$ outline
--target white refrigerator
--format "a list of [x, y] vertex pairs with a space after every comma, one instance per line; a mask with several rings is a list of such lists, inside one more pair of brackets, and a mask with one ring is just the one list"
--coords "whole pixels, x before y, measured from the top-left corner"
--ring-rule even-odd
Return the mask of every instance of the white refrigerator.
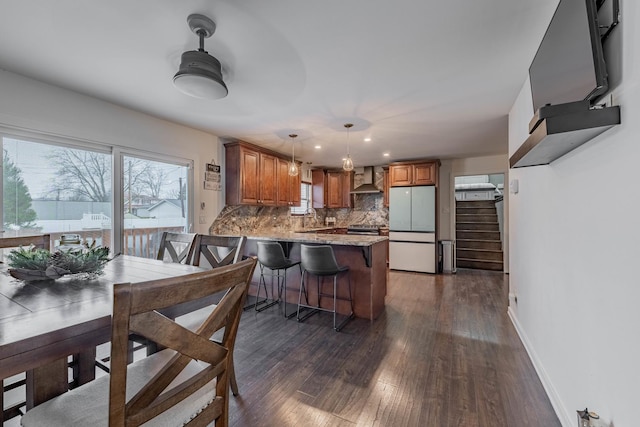
[[413, 187], [390, 187], [389, 202], [389, 267], [393, 269], [420, 272], [436, 273], [436, 186], [417, 186]]

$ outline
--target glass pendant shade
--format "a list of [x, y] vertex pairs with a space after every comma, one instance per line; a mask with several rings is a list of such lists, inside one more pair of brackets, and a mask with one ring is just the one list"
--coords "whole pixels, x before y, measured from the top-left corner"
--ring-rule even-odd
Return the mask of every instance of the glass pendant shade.
[[290, 162], [289, 164], [288, 175], [294, 177], [298, 175], [298, 169], [297, 165], [293, 162]]
[[298, 136], [295, 134], [290, 134], [289, 137], [291, 138], [292, 142], [292, 158], [290, 164], [289, 162], [288, 175], [294, 177], [298, 175], [298, 168], [296, 163], [295, 162], [295, 138]]
[[350, 155], [346, 155], [348, 156], [343, 160], [343, 170], [348, 171], [350, 171], [354, 169], [354, 165], [352, 160], [350, 157]]
[[349, 123], [347, 123], [343, 125], [347, 130], [347, 155], [345, 159], [343, 160], [343, 164], [342, 166], [344, 171], [351, 171], [354, 169], [354, 165], [352, 160], [350, 156], [349, 147], [349, 132], [351, 127], [353, 127], [353, 124]]

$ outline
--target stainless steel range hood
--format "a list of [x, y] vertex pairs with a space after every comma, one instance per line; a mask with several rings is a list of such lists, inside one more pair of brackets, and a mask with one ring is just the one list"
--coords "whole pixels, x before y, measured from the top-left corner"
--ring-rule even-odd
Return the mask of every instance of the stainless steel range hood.
[[351, 194], [372, 194], [379, 193], [382, 191], [376, 187], [374, 181], [374, 168], [371, 166], [362, 168], [362, 171], [358, 170], [361, 168], [356, 168], [356, 176], [360, 174], [361, 171], [362, 179], [362, 184], [351, 191]]

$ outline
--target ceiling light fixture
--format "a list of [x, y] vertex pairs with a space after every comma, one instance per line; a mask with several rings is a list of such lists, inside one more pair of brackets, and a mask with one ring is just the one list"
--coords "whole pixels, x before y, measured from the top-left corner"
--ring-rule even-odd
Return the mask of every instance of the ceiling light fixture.
[[292, 144], [292, 158], [290, 164], [289, 162], [288, 175], [294, 177], [298, 175], [298, 167], [296, 163], [295, 162], [295, 138], [299, 135], [295, 134], [290, 134], [289, 137], [291, 138]]
[[347, 155], [343, 162], [343, 166], [342, 166], [345, 171], [351, 171], [354, 169], [354, 165], [352, 160], [350, 156], [349, 145], [349, 132], [351, 127], [353, 127], [353, 124], [349, 123], [344, 124], [344, 126], [347, 130]]
[[222, 76], [221, 65], [218, 59], [208, 54], [204, 49], [204, 39], [209, 37], [216, 31], [216, 23], [209, 18], [200, 14], [192, 14], [188, 16], [187, 21], [190, 28], [199, 38], [199, 49], [196, 51], [187, 51], [182, 54], [180, 67], [173, 79], [174, 85], [181, 91], [186, 94], [197, 98], [214, 99], [219, 99], [224, 97], [228, 94], [228, 90], [223, 80]]

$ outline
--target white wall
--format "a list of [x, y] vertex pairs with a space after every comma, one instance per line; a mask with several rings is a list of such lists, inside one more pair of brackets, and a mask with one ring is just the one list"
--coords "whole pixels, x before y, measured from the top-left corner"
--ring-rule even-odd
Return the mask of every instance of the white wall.
[[[0, 126], [17, 131], [22, 130], [112, 146], [128, 147], [154, 154], [178, 157], [194, 161], [194, 232], [208, 233], [208, 228], [224, 206], [223, 192], [203, 190], [205, 164], [213, 159], [219, 164], [224, 164], [224, 148], [216, 136], [163, 120], [93, 98], [23, 77], [0, 69]], [[204, 224], [199, 224], [200, 216], [204, 216]], [[201, 202], [205, 202], [204, 210], [199, 209]]]
[[[636, 174], [640, 159], [640, 80], [638, 47], [640, 36], [633, 23], [640, 21], [640, 10], [635, 2], [623, 2], [623, 23], [617, 30], [622, 38], [621, 81], [614, 90], [614, 97], [622, 110], [622, 124], [612, 129], [548, 165], [511, 170], [510, 179], [519, 179], [519, 193], [510, 197], [509, 210], [511, 293], [519, 302], [511, 301], [510, 314], [528, 350], [562, 422], [565, 427], [576, 426], [575, 410], [587, 407], [599, 413], [606, 426], [622, 427], [639, 425], [637, 410], [640, 379], [640, 309], [640, 281], [636, 264], [640, 254], [639, 189]], [[509, 115], [509, 153], [513, 154], [527, 136], [527, 125], [533, 113], [529, 85], [526, 81]]]

